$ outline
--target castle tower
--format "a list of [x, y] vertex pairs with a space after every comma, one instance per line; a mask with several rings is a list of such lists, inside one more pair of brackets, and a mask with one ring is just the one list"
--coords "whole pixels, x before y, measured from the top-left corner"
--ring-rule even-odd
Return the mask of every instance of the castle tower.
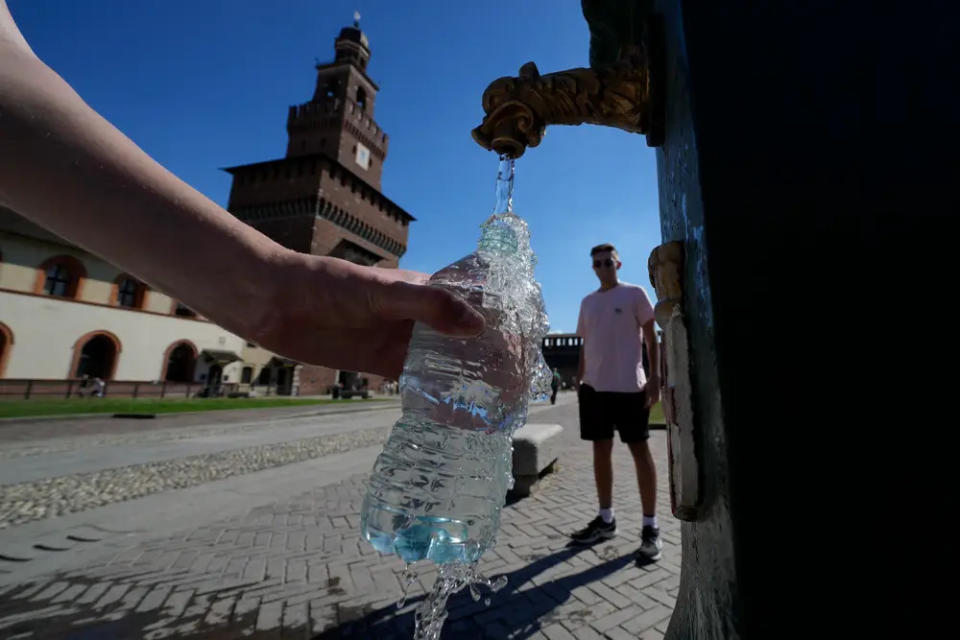
[[[354, 25], [343, 28], [334, 42], [335, 56], [332, 62], [317, 65], [316, 85], [310, 101], [289, 108], [287, 124], [288, 138], [286, 157], [227, 168], [233, 179], [227, 208], [232, 214], [284, 246], [300, 252], [337, 257], [361, 264], [395, 268], [406, 249], [410, 222], [416, 219], [381, 192], [381, 177], [389, 139], [372, 117], [379, 86], [365, 73], [371, 53], [368, 40], [355, 19]], [[323, 368], [305, 367], [300, 376], [301, 393], [323, 393], [334, 381], [335, 372], [314, 376], [309, 373]], [[369, 376], [372, 390], [379, 384], [379, 377]]]
[[374, 120], [374, 104], [379, 87], [366, 75], [366, 67], [370, 57], [369, 40], [357, 26], [343, 28], [335, 42], [335, 58], [333, 62], [317, 65], [317, 76], [314, 94], [309, 102], [290, 108], [287, 126], [289, 136], [287, 158], [321, 152], [334, 158], [343, 165], [353, 168], [366, 182], [379, 189], [383, 165], [387, 152], [388, 138]]

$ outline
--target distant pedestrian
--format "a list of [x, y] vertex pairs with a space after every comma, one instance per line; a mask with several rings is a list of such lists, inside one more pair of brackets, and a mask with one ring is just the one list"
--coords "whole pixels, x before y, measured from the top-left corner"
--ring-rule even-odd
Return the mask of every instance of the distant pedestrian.
[[92, 393], [91, 381], [88, 374], [82, 374], [76, 393], [76, 396], [81, 398]]
[[551, 382], [551, 387], [552, 391], [551, 398], [551, 403], [552, 405], [556, 404], [557, 396], [561, 381], [561, 377], [557, 368], [553, 368], [553, 376]]

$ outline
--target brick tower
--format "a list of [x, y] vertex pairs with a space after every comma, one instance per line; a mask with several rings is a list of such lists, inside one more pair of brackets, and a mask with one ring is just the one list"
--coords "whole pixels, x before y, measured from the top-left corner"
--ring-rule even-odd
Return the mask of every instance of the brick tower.
[[[395, 268], [406, 249], [409, 225], [415, 218], [380, 192], [382, 169], [387, 153], [388, 138], [373, 118], [378, 86], [365, 72], [371, 54], [367, 38], [356, 23], [342, 29], [335, 41], [335, 60], [317, 66], [316, 88], [310, 101], [290, 107], [287, 122], [288, 140], [285, 158], [226, 168], [233, 178], [227, 209], [235, 216], [285, 246], [296, 251], [345, 259], [360, 264]], [[357, 378], [357, 373], [332, 371], [323, 367], [304, 366], [299, 373], [300, 394], [325, 393], [336, 380], [349, 387]], [[371, 390], [376, 390], [382, 380], [379, 376], [366, 375]]]

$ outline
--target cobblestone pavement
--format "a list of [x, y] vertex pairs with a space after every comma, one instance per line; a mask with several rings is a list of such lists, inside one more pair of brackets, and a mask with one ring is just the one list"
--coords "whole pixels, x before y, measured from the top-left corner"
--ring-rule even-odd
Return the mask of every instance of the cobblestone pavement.
[[242, 448], [219, 452], [55, 477], [10, 485], [0, 485], [0, 529], [38, 519], [75, 512], [124, 500], [132, 499], [165, 490], [185, 488], [233, 476], [303, 461], [385, 442], [390, 428], [385, 427]]
[[[16, 584], [0, 583], [0, 638], [378, 638], [412, 638], [413, 612], [435, 575], [428, 563], [416, 568], [420, 575], [409, 591], [406, 605], [400, 609], [402, 563], [392, 556], [381, 556], [359, 538], [359, 510], [368, 466], [340, 482], [315, 486], [287, 499], [251, 507], [247, 514], [195, 526], [116, 550], [81, 567]], [[577, 438], [576, 405], [568, 400], [560, 406], [538, 411], [531, 421], [560, 423], [564, 429], [559, 469], [544, 479], [537, 493], [505, 507], [497, 546], [481, 559], [481, 570], [488, 576], [507, 575], [508, 586], [491, 596], [489, 606], [463, 592], [451, 598], [443, 638], [533, 638], [555, 640], [661, 638], [667, 627], [680, 582], [680, 524], [670, 517], [665, 476], [665, 440], [663, 431], [654, 431], [651, 440], [660, 478], [658, 510], [664, 542], [663, 560], [641, 567], [633, 555], [639, 544], [641, 510], [631, 458], [624, 446], [615, 446], [615, 500], [620, 536], [589, 548], [568, 547], [568, 535], [596, 515], [590, 449]]]

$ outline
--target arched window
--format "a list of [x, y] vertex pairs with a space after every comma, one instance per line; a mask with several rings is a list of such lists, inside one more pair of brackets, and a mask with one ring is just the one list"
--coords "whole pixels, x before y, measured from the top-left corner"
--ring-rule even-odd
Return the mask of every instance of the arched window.
[[361, 111], [365, 111], [366, 103], [366, 93], [364, 87], [358, 87], [356, 97], [356, 101]]
[[183, 303], [178, 301], [174, 301], [173, 306], [171, 313], [174, 315], [182, 317], [193, 318], [197, 318], [197, 313]]
[[120, 353], [122, 348], [119, 340], [114, 334], [102, 330], [88, 333], [78, 339], [74, 346], [74, 353], [69, 377], [77, 378], [85, 376], [107, 380], [113, 379]]
[[56, 263], [48, 267], [46, 274], [45, 291], [48, 295], [66, 296], [71, 280], [71, 275], [68, 269], [62, 264]]
[[183, 340], [169, 345], [164, 354], [161, 376], [164, 381], [183, 382], [189, 382], [193, 381], [198, 351], [191, 341]]
[[272, 376], [271, 375], [271, 368], [268, 366], [264, 366], [259, 373], [257, 380], [257, 384], [262, 386], [265, 385], [270, 385]]
[[83, 265], [77, 258], [67, 255], [60, 255], [47, 260], [39, 266], [35, 283], [35, 293], [44, 293], [48, 295], [69, 298], [78, 298], [81, 286], [86, 277], [86, 271]]
[[137, 309], [143, 308], [147, 286], [145, 284], [129, 274], [121, 274], [114, 282], [111, 293], [111, 303], [121, 307]]

